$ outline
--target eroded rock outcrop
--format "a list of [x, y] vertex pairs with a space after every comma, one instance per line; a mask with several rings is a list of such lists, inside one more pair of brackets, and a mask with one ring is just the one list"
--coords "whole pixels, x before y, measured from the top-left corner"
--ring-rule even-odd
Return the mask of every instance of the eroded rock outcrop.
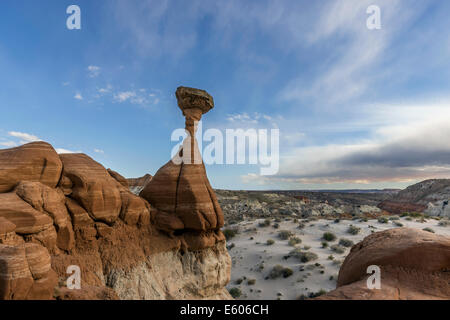
[[223, 225], [223, 214], [214, 192], [208, 180], [195, 137], [198, 122], [204, 114], [215, 106], [212, 97], [205, 91], [191, 88], [179, 87], [176, 93], [178, 104], [186, 119], [186, 130], [188, 134], [179, 153], [160, 169], [142, 191], [140, 195], [159, 211], [154, 215], [156, 227], [167, 232], [184, 230], [189, 231], [194, 231], [199, 233], [211, 231], [218, 231]]
[[[0, 299], [210, 299], [231, 298], [225, 288], [230, 276], [231, 260], [226, 250], [225, 239], [219, 229], [223, 224], [223, 218], [214, 193], [209, 184], [203, 164], [179, 165], [171, 168], [183, 168], [183, 172], [169, 175], [178, 180], [174, 189], [171, 180], [157, 179], [158, 195], [163, 196], [162, 201], [147, 191], [146, 196], [151, 202], [132, 193], [126, 179], [118, 173], [101, 165], [85, 154], [59, 154], [46, 142], [36, 142], [12, 149], [0, 150]], [[193, 99], [192, 110], [183, 110], [187, 117], [187, 129], [193, 133], [193, 119], [199, 119], [198, 103], [207, 97], [201, 91], [186, 88], [181, 90], [183, 99]], [[68, 266], [78, 266], [81, 271], [81, 289], [70, 290], [66, 285]], [[164, 203], [173, 203], [177, 208], [162, 210]], [[150, 175], [141, 182], [147, 186]], [[196, 92], [200, 92], [200, 98], [196, 98]], [[165, 195], [161, 190], [170, 190]]]
[[391, 213], [400, 214], [407, 212], [415, 212], [424, 213], [431, 216], [450, 217], [450, 208], [449, 204], [450, 200], [450, 179], [429, 179], [410, 186], [403, 190], [393, 195], [391, 198], [384, 201], [379, 204], [380, 208]]
[[50, 187], [54, 188], [58, 183], [61, 175], [62, 165], [60, 158], [56, 152], [50, 144], [43, 142], [34, 142], [15, 148], [0, 150], [0, 192], [6, 192], [10, 191], [21, 181], [29, 181], [40, 182]]
[[[375, 233], [367, 237], [361, 242], [352, 247], [351, 252], [346, 258], [340, 270], [338, 280], [337, 289], [319, 298], [320, 299], [387, 299], [391, 300], [406, 299], [450, 299], [450, 238], [415, 229], [403, 228], [398, 228]], [[381, 272], [381, 289], [368, 289], [366, 284], [367, 274], [367, 267], [372, 265], [380, 266]]]

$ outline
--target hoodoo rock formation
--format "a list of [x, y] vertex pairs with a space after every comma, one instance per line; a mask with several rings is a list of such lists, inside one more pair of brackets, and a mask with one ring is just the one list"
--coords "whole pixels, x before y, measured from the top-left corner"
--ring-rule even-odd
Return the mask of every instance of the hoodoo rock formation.
[[179, 87], [176, 92], [178, 104], [186, 119], [185, 126], [187, 137], [178, 153], [158, 171], [142, 191], [140, 195], [155, 207], [157, 213], [153, 216], [156, 228], [170, 234], [185, 234], [186, 246], [200, 249], [218, 241], [223, 241], [223, 236], [220, 230], [224, 223], [222, 211], [207, 177], [205, 167], [202, 161], [195, 136], [197, 125], [203, 115], [214, 107], [213, 99], [206, 91], [183, 87]]
[[[223, 225], [223, 216], [214, 192], [209, 183], [203, 164], [175, 164], [171, 161], [160, 169], [151, 183], [145, 182], [146, 186], [140, 197], [130, 192], [128, 181], [118, 173], [103, 166], [85, 154], [57, 154], [50, 144], [43, 142], [34, 142], [16, 148], [0, 150], [0, 299], [231, 299], [225, 287], [230, 278], [231, 259], [226, 249], [225, 239], [220, 229]], [[205, 91], [187, 88], [178, 88], [177, 97], [186, 119], [187, 130], [193, 133], [196, 121], [213, 106], [212, 99]], [[69, 289], [65, 281], [71, 274], [66, 274], [68, 266], [78, 266], [81, 271], [81, 289]], [[182, 149], [186, 149], [186, 143], [195, 146], [195, 141], [187, 140]]]
[[[376, 299], [380, 300], [427, 299], [450, 299], [450, 238], [415, 229], [398, 228], [375, 233], [367, 237], [361, 242], [352, 247], [350, 254], [346, 258], [339, 272], [337, 289], [317, 299]], [[380, 267], [381, 289], [368, 289], [367, 284], [367, 267], [372, 265]]]

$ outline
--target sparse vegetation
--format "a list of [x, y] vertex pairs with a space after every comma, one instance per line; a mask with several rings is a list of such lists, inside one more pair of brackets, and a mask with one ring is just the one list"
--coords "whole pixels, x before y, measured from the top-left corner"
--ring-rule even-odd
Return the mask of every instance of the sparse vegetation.
[[431, 233], [435, 233], [436, 232], [432, 229], [428, 227], [424, 228], [421, 230], [426, 231]]
[[401, 222], [395, 221], [394, 220], [394, 225], [398, 227], [403, 227], [404, 226]]
[[343, 246], [339, 245], [334, 245], [330, 247], [332, 251], [333, 251], [339, 254], [343, 254], [345, 252], [345, 248]]
[[309, 298], [314, 298], [318, 297], [327, 293], [328, 292], [323, 289], [319, 290], [318, 292], [312, 293], [309, 294]]
[[286, 278], [292, 275], [293, 274], [293, 270], [289, 268], [284, 267], [281, 265], [277, 265], [273, 267], [269, 274], [269, 278], [271, 279], [275, 279], [280, 277], [283, 276], [283, 278]]
[[276, 242], [272, 239], [268, 239], [266, 242], [267, 246], [268, 244], [269, 246], [274, 244]]
[[336, 240], [336, 235], [333, 233], [329, 232], [325, 232], [322, 237], [322, 239], [326, 241], [331, 242]]
[[247, 282], [248, 285], [255, 285], [256, 281], [256, 279], [248, 279]]
[[230, 295], [234, 298], [236, 299], [240, 297], [241, 295], [242, 294], [240, 289], [236, 287], [229, 289], [229, 291]]
[[355, 226], [351, 225], [350, 225], [348, 229], [347, 228], [347, 233], [351, 234], [352, 235], [357, 235], [361, 230], [362, 229]]
[[446, 227], [450, 225], [450, 222], [446, 220], [441, 220], [438, 224], [439, 226]]
[[290, 256], [296, 257], [298, 259], [303, 263], [309, 262], [310, 261], [317, 260], [318, 258], [317, 254], [313, 253], [314, 252], [306, 251], [306, 252], [299, 248], [296, 248], [290, 252]]
[[327, 248], [328, 247], [328, 243], [326, 241], [322, 241], [321, 246], [322, 244], [322, 248]]
[[279, 231], [278, 235], [280, 239], [284, 240], [288, 240], [292, 235], [293, 237], [293, 233], [290, 231], [286, 230], [282, 230], [280, 231]]
[[265, 219], [265, 220], [259, 223], [259, 227], [266, 227], [270, 226], [271, 220], [269, 219]]
[[291, 237], [289, 240], [288, 244], [291, 246], [294, 246], [301, 243], [303, 241], [298, 237]]
[[381, 217], [379, 217], [378, 220], [379, 223], [386, 224], [390, 221], [389, 220], [387, 217], [383, 216]]
[[339, 245], [346, 247], [352, 247], [354, 244], [354, 242], [348, 239], [342, 238], [339, 241]]
[[237, 228], [231, 229], [232, 228], [228, 228], [223, 230], [223, 234], [224, 234], [227, 240], [229, 240], [235, 237], [239, 232]]

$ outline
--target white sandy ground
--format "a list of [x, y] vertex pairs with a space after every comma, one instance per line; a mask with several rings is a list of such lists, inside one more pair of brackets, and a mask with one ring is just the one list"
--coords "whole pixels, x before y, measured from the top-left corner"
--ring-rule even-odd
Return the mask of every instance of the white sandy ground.
[[[297, 228], [300, 221], [294, 224], [293, 220], [279, 222], [279, 228], [275, 229], [272, 225], [267, 227], [262, 227], [258, 225], [263, 219], [251, 221], [244, 221], [229, 228], [238, 226], [240, 231], [235, 237], [228, 241], [228, 245], [235, 244], [229, 251], [233, 261], [231, 275], [231, 280], [227, 288], [230, 289], [236, 287], [240, 289], [242, 293], [241, 299], [263, 299], [267, 300], [284, 299], [298, 299], [302, 294], [307, 295], [312, 292], [317, 292], [321, 290], [330, 291], [335, 289], [340, 266], [327, 258], [332, 255], [338, 260], [343, 261], [351, 248], [346, 248], [344, 254], [338, 254], [330, 249], [331, 245], [338, 244], [340, 238], [345, 238], [351, 240], [356, 244], [374, 231], [380, 231], [396, 227], [392, 221], [385, 225], [375, 220], [369, 220], [365, 222], [354, 220], [340, 220], [339, 224], [331, 220], [322, 219], [305, 223], [304, 229]], [[289, 230], [303, 241], [297, 247], [311, 246], [310, 251], [316, 253], [319, 258], [314, 261], [302, 263], [295, 257], [291, 257], [287, 260], [283, 258], [294, 248], [288, 244], [288, 240], [281, 240], [278, 235], [280, 230]], [[438, 226], [439, 221], [432, 219], [428, 219], [424, 222], [418, 222], [416, 218], [409, 222], [404, 218], [400, 218], [399, 222], [405, 227], [420, 229], [428, 227], [434, 230], [436, 234], [440, 234], [450, 236], [450, 226]], [[293, 273], [289, 278], [265, 279], [274, 266], [278, 264], [292, 269]], [[338, 240], [329, 243], [329, 248], [322, 248], [322, 236], [324, 232], [333, 232]], [[348, 234], [347, 229], [351, 225], [361, 228], [360, 234], [355, 235]], [[256, 279], [255, 285], [248, 285], [248, 279]], [[267, 239], [272, 239], [276, 242], [272, 245], [266, 244]], [[259, 266], [262, 261], [265, 268], [260, 272]], [[235, 280], [245, 278], [240, 285]], [[315, 267], [314, 263], [320, 263], [323, 267]], [[323, 269], [323, 274], [319, 273]], [[303, 267], [304, 271], [299, 270]]]

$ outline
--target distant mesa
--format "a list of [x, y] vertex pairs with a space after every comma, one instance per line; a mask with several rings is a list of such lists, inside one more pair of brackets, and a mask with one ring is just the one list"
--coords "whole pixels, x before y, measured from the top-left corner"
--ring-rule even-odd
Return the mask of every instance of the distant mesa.
[[384, 201], [379, 204], [379, 208], [394, 214], [410, 213], [415, 212], [424, 213], [431, 216], [446, 217], [450, 217], [450, 206], [448, 205], [450, 200], [450, 179], [430, 179], [418, 183], [407, 188], [391, 196], [391, 198]]

